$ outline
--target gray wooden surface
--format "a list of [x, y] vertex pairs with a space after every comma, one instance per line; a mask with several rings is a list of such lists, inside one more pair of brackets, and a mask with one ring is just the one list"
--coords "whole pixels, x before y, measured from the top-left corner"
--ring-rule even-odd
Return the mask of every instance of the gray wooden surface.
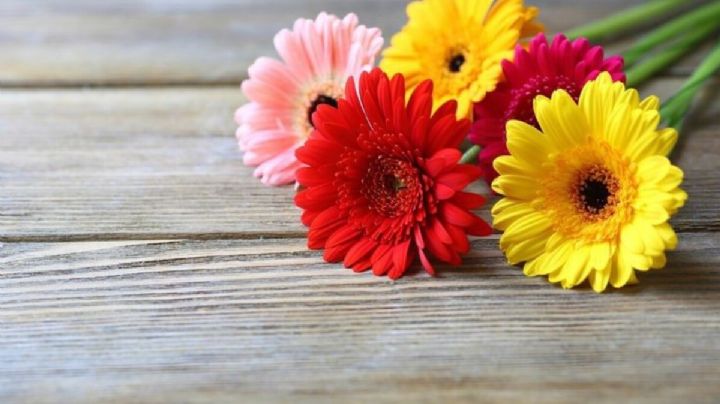
[[[638, 402], [715, 401], [720, 395], [720, 223], [717, 199], [720, 194], [720, 105], [717, 81], [704, 92], [674, 157], [686, 173], [690, 201], [674, 220], [681, 241], [665, 269], [640, 275], [640, 285], [598, 296], [588, 288], [565, 292], [539, 279], [524, 278], [520, 269], [506, 265], [496, 245], [498, 236], [477, 240], [461, 268], [445, 268], [435, 280], [417, 270], [397, 283], [322, 263], [321, 253], [307, 251], [290, 188], [262, 187], [242, 164], [233, 135], [232, 111], [244, 100], [238, 89], [248, 64], [257, 56], [271, 53], [272, 34], [298, 16], [312, 16], [322, 8], [339, 14], [355, 9], [365, 24], [383, 27], [387, 39], [404, 22], [402, 0], [291, 1], [171, 0], [92, 1], [4, 0], [0, 6], [0, 253], [0, 403], [109, 402], [206, 402], [269, 401], [292, 402], [487, 401], [564, 402], [632, 400]], [[549, 30], [560, 30], [610, 13], [619, 6], [639, 1], [545, 1], [539, 1]], [[672, 95], [708, 45], [641, 91], [645, 94]]]

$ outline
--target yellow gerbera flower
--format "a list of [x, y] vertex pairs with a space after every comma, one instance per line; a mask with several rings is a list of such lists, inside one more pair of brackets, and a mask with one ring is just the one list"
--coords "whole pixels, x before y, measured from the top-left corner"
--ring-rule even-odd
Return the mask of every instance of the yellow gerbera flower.
[[428, 78], [434, 82], [434, 104], [436, 108], [452, 98], [458, 101], [457, 117], [470, 117], [472, 103], [479, 101], [489, 92], [493, 90], [502, 76], [501, 60], [512, 59], [515, 45], [542, 31], [544, 27], [535, 21], [539, 10], [534, 7], [525, 8], [522, 0], [422, 0], [410, 3], [407, 7], [408, 22], [402, 30], [393, 37], [391, 45], [385, 52], [380, 67], [389, 74], [401, 73], [405, 76], [407, 89], [411, 90]]
[[495, 227], [504, 231], [499, 243], [511, 264], [524, 263], [524, 273], [529, 276], [549, 275], [549, 281], [570, 289], [588, 279], [596, 293], [606, 289], [608, 282], [617, 288], [637, 281], [634, 272], [663, 267], [666, 263], [665, 250], [676, 248], [677, 236], [667, 221], [685, 202], [687, 195], [679, 186], [684, 174], [666, 158], [677, 140], [677, 132], [672, 128], [659, 129], [658, 97], [649, 97], [641, 102], [636, 90], [626, 90], [622, 83], [612, 81], [608, 73], [602, 73], [599, 78], [586, 84], [577, 103], [563, 90], [554, 91], [551, 99], [540, 96], [535, 99], [534, 110], [541, 130], [520, 121], [510, 121], [507, 126], [507, 144], [511, 155], [495, 159], [494, 167], [500, 175], [492, 184], [494, 190], [504, 196], [492, 209]]

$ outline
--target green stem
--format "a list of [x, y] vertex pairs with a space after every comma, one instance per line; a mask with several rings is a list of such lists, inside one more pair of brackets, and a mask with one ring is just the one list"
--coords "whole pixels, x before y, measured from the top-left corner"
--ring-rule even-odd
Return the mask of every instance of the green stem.
[[567, 37], [573, 39], [579, 37], [584, 37], [593, 42], [598, 42], [611, 36], [617, 36], [630, 30], [636, 29], [638, 25], [651, 21], [687, 4], [687, 0], [653, 0], [633, 8], [627, 9], [603, 19], [573, 29], [564, 33]]
[[475, 164], [477, 161], [478, 156], [481, 150], [480, 146], [474, 145], [468, 149], [462, 156], [460, 160], [460, 164]]
[[700, 88], [716, 73], [720, 70], [720, 41], [683, 85], [679, 91], [662, 105], [660, 113], [667, 126], [675, 128], [679, 130], [683, 123], [689, 109]]
[[695, 46], [715, 31], [717, 27], [712, 25], [707, 25], [687, 34], [666, 48], [661, 50], [653, 55], [651, 59], [645, 62], [637, 64], [630, 69], [626, 71], [628, 87], [636, 87], [667, 67], [687, 53], [695, 48]]
[[622, 53], [625, 63], [626, 68], [634, 64], [640, 59], [649, 51], [661, 44], [670, 41], [679, 35], [709, 24], [716, 26], [720, 25], [720, 2], [715, 2], [702, 6], [663, 25], [644, 36], [631, 47]]

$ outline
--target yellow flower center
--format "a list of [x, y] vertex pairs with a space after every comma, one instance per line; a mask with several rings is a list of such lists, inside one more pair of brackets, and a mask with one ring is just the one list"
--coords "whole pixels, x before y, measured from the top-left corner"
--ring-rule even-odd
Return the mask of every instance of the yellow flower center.
[[603, 141], [590, 141], [589, 143], [567, 150], [551, 159], [544, 168], [547, 174], [543, 182], [538, 208], [544, 211], [552, 220], [554, 230], [568, 238], [585, 240], [589, 243], [614, 240], [618, 237], [624, 224], [632, 220], [633, 212], [632, 204], [637, 194], [638, 183], [635, 177], [635, 167], [617, 151]]

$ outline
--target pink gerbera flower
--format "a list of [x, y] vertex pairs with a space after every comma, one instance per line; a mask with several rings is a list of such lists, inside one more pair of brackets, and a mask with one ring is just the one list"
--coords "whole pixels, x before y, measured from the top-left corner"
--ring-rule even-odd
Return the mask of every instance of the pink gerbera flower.
[[295, 150], [304, 143], [313, 129], [311, 117], [320, 104], [336, 106], [338, 98], [342, 96], [347, 79], [373, 67], [375, 58], [383, 44], [380, 30], [359, 25], [356, 14], [349, 14], [341, 20], [335, 16], [322, 13], [314, 20], [298, 19], [291, 30], [282, 30], [274, 37], [274, 43], [282, 61], [265, 57], [258, 58], [249, 69], [249, 79], [243, 82], [242, 90], [249, 102], [236, 111], [236, 120], [239, 125], [237, 136], [240, 147], [244, 152], [244, 164], [257, 167], [254, 174], [265, 184], [278, 185], [295, 182], [295, 170], [301, 166], [295, 156]]
[[510, 120], [519, 120], [538, 127], [533, 110], [533, 101], [537, 95], [551, 96], [554, 91], [560, 89], [567, 91], [576, 101], [585, 83], [596, 78], [603, 71], [609, 72], [613, 80], [624, 82], [623, 59], [619, 56], [613, 56], [605, 59], [602, 47], [592, 45], [584, 38], [569, 41], [559, 33], [549, 45], [544, 34], [537, 34], [530, 43], [528, 49], [517, 46], [513, 61], [503, 61], [502, 66], [505, 79], [496, 89], [474, 106], [474, 122], [469, 137], [470, 141], [482, 147], [479, 157], [479, 163], [483, 171], [483, 175], [488, 184], [498, 175], [492, 166], [495, 158], [509, 153], [506, 144], [506, 123]]

